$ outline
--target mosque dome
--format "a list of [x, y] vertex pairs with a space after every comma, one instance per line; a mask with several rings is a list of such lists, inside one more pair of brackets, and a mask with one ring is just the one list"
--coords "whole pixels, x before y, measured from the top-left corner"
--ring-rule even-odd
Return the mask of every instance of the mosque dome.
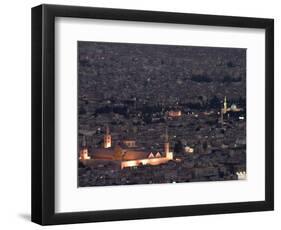
[[231, 110], [236, 110], [237, 108], [236, 104], [232, 104], [231, 106]]

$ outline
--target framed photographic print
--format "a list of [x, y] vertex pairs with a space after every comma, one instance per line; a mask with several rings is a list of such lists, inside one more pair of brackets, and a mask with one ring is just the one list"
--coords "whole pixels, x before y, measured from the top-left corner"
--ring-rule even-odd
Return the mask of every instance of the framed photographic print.
[[273, 210], [274, 201], [274, 24], [272, 19], [145, 11], [71, 6], [42, 5], [32, 8], [32, 221], [43, 225], [139, 219]]

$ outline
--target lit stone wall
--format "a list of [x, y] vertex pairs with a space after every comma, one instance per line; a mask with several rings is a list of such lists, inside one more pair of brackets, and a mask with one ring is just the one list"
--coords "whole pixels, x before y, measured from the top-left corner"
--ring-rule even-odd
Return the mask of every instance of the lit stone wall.
[[161, 164], [166, 163], [170, 160], [172, 160], [171, 158], [161, 157], [157, 158], [151, 158], [135, 160], [126, 161], [122, 161], [121, 163], [121, 167], [122, 169], [128, 167], [132, 167], [142, 165], [157, 165]]

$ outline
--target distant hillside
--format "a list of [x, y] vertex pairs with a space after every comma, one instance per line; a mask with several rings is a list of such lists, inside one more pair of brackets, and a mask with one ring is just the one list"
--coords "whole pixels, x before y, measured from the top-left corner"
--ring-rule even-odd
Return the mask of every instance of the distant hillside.
[[221, 99], [225, 95], [231, 98], [246, 98], [246, 49], [230, 48], [195, 47], [179, 46], [153, 45], [92, 42], [78, 42], [78, 63], [79, 97], [85, 96], [91, 101], [110, 99], [118, 101], [136, 98], [149, 101], [150, 103], [169, 102], [171, 103], [179, 101], [185, 103], [192, 102], [196, 97], [201, 96], [210, 99], [216, 96]]

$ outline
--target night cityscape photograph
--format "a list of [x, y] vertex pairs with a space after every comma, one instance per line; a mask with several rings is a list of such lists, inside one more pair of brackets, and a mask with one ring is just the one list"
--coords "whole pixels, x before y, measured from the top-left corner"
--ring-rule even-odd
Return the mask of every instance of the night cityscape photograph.
[[176, 45], [122, 43], [77, 41], [78, 93], [78, 124], [77, 153], [78, 187], [173, 183], [178, 183], [239, 180], [247, 180], [246, 156], [246, 49], [242, 48], [201, 47]]

